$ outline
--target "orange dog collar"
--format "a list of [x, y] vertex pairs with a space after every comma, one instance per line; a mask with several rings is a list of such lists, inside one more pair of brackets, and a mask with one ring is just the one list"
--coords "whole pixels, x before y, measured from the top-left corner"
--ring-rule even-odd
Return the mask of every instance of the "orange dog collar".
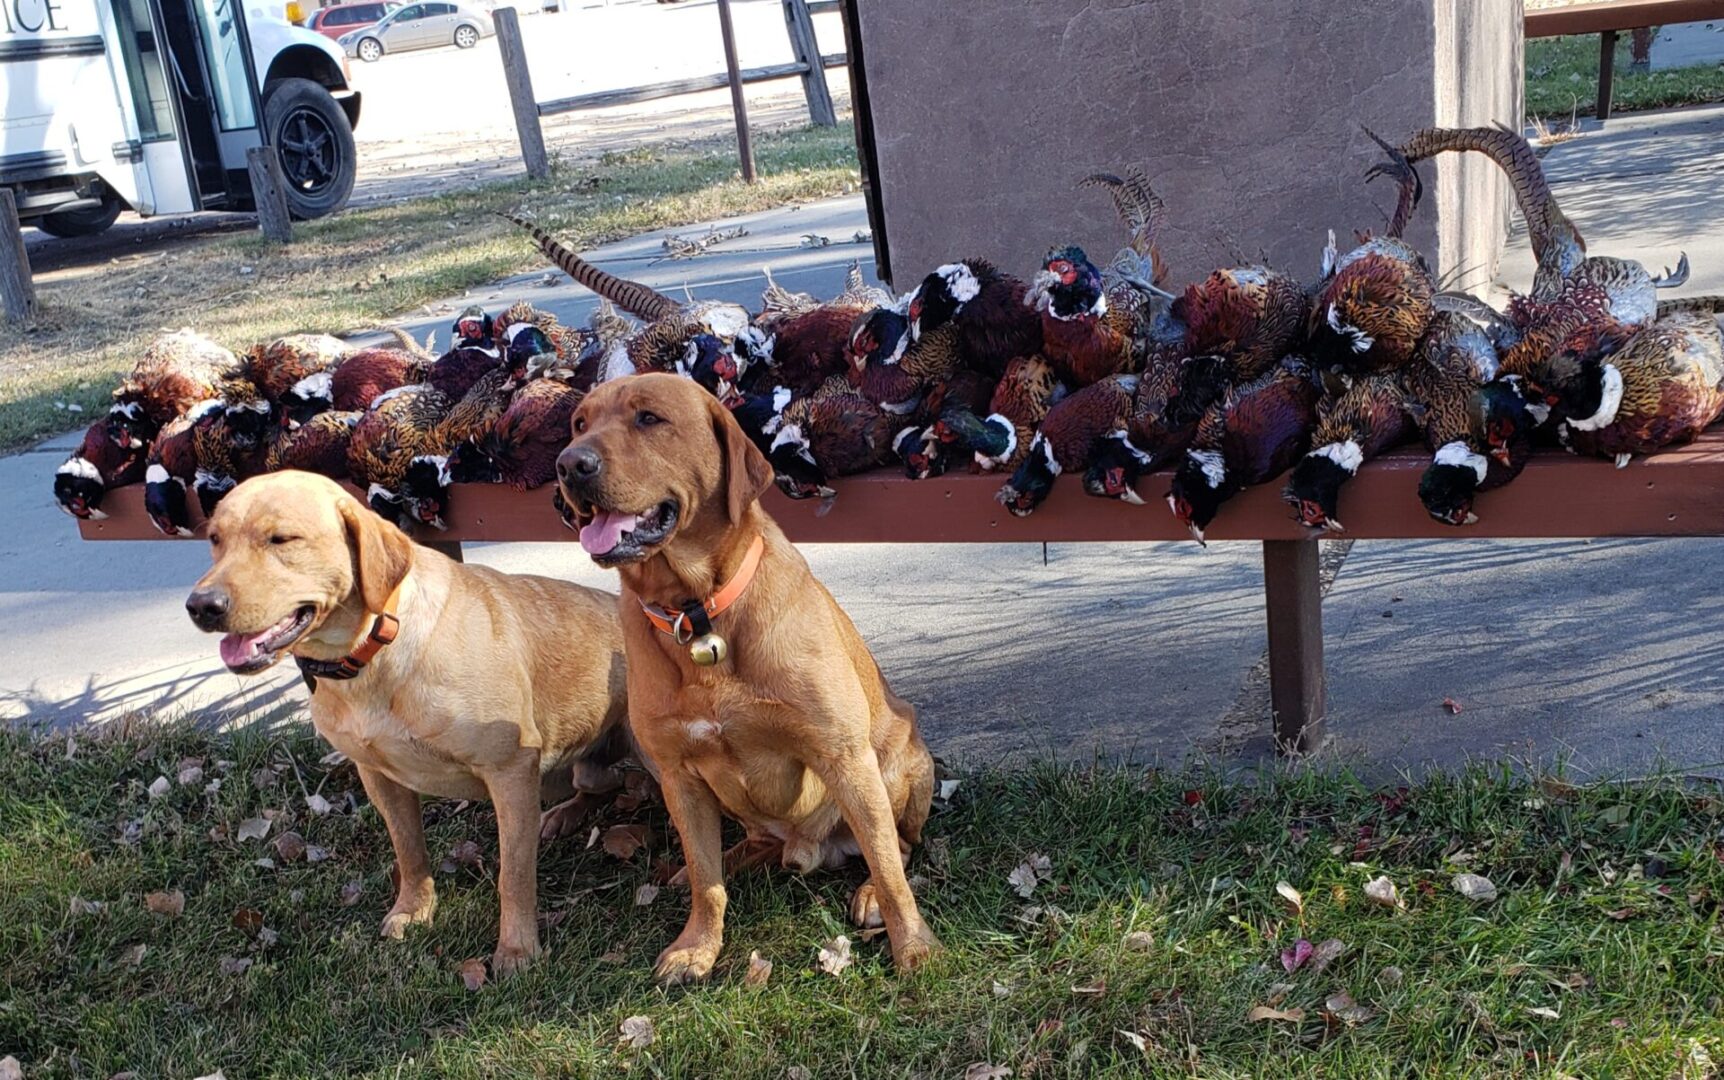
[[295, 657], [309, 690], [315, 691], [317, 678], [348, 680], [357, 676], [378, 653], [397, 638], [400, 624], [398, 609], [401, 590], [405, 582], [405, 577], [392, 591], [385, 603], [383, 612], [376, 616], [367, 635], [351, 653], [337, 660], [331, 661]]
[[681, 611], [671, 612], [657, 605], [641, 602], [643, 613], [658, 630], [672, 637], [680, 644], [689, 644], [696, 663], [706, 666], [722, 660], [727, 653], [727, 645], [712, 630], [711, 621], [725, 612], [741, 597], [753, 580], [764, 553], [764, 537], [757, 535], [750, 546], [736, 575], [704, 601], [690, 601]]

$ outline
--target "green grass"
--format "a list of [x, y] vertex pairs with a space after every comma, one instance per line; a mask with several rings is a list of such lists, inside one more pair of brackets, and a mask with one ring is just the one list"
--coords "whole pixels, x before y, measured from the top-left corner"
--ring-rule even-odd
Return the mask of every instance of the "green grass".
[[[1526, 44], [1526, 111], [1529, 117], [1542, 117], [1553, 122], [1575, 115], [1590, 116], [1596, 112], [1599, 41], [1597, 34], [1530, 40]], [[1643, 110], [1724, 101], [1724, 65], [1699, 66], [1661, 71], [1643, 71], [1631, 69], [1629, 43], [1625, 34], [1618, 42], [1612, 108], [1618, 111]]]
[[[1672, 780], [1579, 789], [1484, 768], [1399, 789], [1373, 789], [1345, 773], [1270, 772], [1228, 781], [1208, 773], [1041, 769], [967, 776], [912, 865], [925, 911], [949, 952], [913, 978], [894, 975], [879, 942], [856, 945], [856, 964], [835, 978], [814, 969], [818, 945], [839, 932], [853, 875], [753, 875], [733, 883], [726, 949], [710, 985], [667, 993], [650, 986], [650, 963], [686, 915], [686, 895], [668, 888], [647, 908], [631, 902], [649, 875], [647, 852], [623, 863], [577, 839], [548, 847], [538, 868], [548, 956], [525, 976], [468, 993], [456, 975], [462, 960], [489, 954], [495, 930], [494, 823], [485, 807], [430, 803], [433, 856], [471, 839], [485, 852], [482, 866], [440, 873], [437, 923], [396, 944], [374, 936], [389, 896], [389, 843], [373, 810], [310, 817], [301, 785], [343, 806], [358, 782], [349, 767], [316, 764], [325, 749], [299, 724], [216, 736], [183, 727], [81, 735], [69, 757], [65, 738], [0, 734], [0, 1054], [17, 1054], [30, 1077], [200, 1076], [222, 1067], [228, 1077], [959, 1077], [975, 1062], [1012, 1068], [1016, 1077], [1141, 1076], [1704, 1076], [1724, 1054], [1723, 801]], [[279, 810], [270, 839], [290, 828], [331, 853], [325, 862], [256, 866], [268, 847], [232, 839], [241, 820]], [[1279, 955], [1301, 937], [1348, 946], [1326, 971], [1284, 972]], [[190, 757], [224, 782], [209, 796], [198, 781], [152, 801], [145, 788]], [[1051, 876], [1025, 901], [1006, 878], [1033, 851], [1051, 858]], [[606, 814], [651, 827], [651, 859], [675, 858], [662, 809]], [[1464, 900], [1449, 884], [1461, 868], [1491, 877], [1501, 896], [1488, 906]], [[635, 1014], [651, 1018], [657, 1041], [638, 1052], [620, 1046], [618, 1024]], [[1368, 901], [1364, 884], [1387, 874], [1407, 903], [1400, 912]], [[1370, 1012], [1355, 1025], [1324, 1012], [1328, 997], [1343, 990]], [[184, 916], [150, 914], [145, 892], [183, 889]], [[751, 950], [776, 965], [765, 987], [743, 983]], [[1303, 1020], [1251, 1022], [1249, 1009], [1273, 1001]], [[272, 943], [233, 925], [240, 909], [259, 911]], [[1303, 914], [1292, 914], [1275, 892], [1279, 880], [1303, 891]], [[101, 913], [73, 913], [73, 897], [106, 904]], [[254, 961], [242, 974], [223, 973], [224, 958]], [[339, 898], [349, 881], [364, 886], [352, 907]], [[273, 764], [280, 775], [259, 787], [252, 774]]]
[[497, 211], [523, 210], [580, 249], [646, 231], [847, 192], [859, 184], [851, 124], [758, 135], [755, 142], [759, 179], [752, 187], [741, 182], [732, 140], [642, 147], [589, 162], [561, 163], [544, 182], [515, 181], [349, 212], [296, 226], [293, 243], [277, 248], [253, 232], [210, 235], [84, 268], [41, 275], [36, 284], [41, 311], [28, 327], [0, 325], [0, 451], [78, 424], [64, 405], [82, 406], [85, 422], [108, 401], [109, 390], [160, 328], [191, 325], [236, 350], [295, 330], [340, 332], [370, 326], [508, 274], [549, 265], [520, 230], [494, 216]]

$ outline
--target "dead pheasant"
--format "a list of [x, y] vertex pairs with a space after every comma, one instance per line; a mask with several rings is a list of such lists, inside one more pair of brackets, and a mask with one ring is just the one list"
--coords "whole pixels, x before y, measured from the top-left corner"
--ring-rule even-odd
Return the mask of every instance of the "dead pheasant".
[[1296, 509], [1296, 519], [1306, 526], [1338, 532], [1345, 531], [1337, 513], [1340, 489], [1355, 476], [1362, 464], [1413, 435], [1404, 389], [1395, 373], [1383, 373], [1355, 379], [1344, 389], [1336, 387], [1318, 404], [1317, 423], [1311, 438], [1312, 448], [1295, 466], [1282, 498]]
[[1688, 280], [1687, 256], [1680, 255], [1677, 269], [1655, 278], [1637, 261], [1605, 256], [1588, 256], [1583, 236], [1561, 210], [1545, 176], [1536, 152], [1520, 133], [1500, 126], [1492, 128], [1449, 129], [1433, 128], [1420, 131], [1400, 147], [1399, 153], [1414, 163], [1443, 152], [1473, 151], [1485, 154], [1503, 170], [1513, 186], [1537, 263], [1531, 296], [1540, 300], [1554, 299], [1568, 282], [1594, 283], [1606, 291], [1608, 315], [1626, 326], [1640, 326], [1649, 323], [1657, 313], [1656, 289], [1678, 286]]
[[240, 360], [225, 348], [188, 328], [161, 335], [153, 340], [114, 393], [107, 419], [109, 436], [118, 447], [140, 449], [147, 445], [162, 426], [201, 402], [217, 396], [217, 384], [240, 373]]

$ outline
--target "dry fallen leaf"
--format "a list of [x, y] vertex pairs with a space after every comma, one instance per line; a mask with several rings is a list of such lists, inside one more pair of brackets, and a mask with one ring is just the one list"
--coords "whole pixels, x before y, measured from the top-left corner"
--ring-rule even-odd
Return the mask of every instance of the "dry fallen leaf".
[[264, 839], [270, 831], [271, 823], [267, 818], [258, 817], [243, 820], [238, 827], [236, 835], [240, 841]]
[[1373, 1011], [1367, 1007], [1360, 1005], [1346, 991], [1339, 991], [1328, 998], [1325, 1003], [1326, 1010], [1349, 1026], [1356, 1026], [1370, 1020], [1374, 1015]]
[[1299, 915], [1303, 913], [1303, 898], [1300, 892], [1285, 881], [1279, 881], [1274, 888], [1292, 914]]
[[354, 906], [359, 900], [363, 891], [363, 883], [359, 880], [352, 880], [342, 886], [339, 893], [340, 904], [344, 907]]
[[328, 859], [330, 855], [329, 851], [322, 846], [313, 844], [306, 848], [305, 856], [308, 863], [319, 863]]
[[1140, 1052], [1147, 1054], [1149, 1052], [1147, 1039], [1141, 1034], [1123, 1029], [1117, 1029], [1117, 1033], [1122, 1036]]
[[458, 969], [458, 974], [465, 988], [470, 992], [479, 990], [487, 982], [487, 974], [485, 962], [482, 958], [473, 958], [462, 962]]
[[1346, 952], [1348, 946], [1338, 939], [1330, 938], [1316, 945], [1306, 966], [1311, 973], [1319, 973]]
[[203, 770], [199, 764], [189, 764], [182, 767], [177, 774], [177, 780], [180, 786], [189, 786], [199, 783], [203, 778]]
[[1546, 1019], [1555, 1020], [1560, 1019], [1560, 1013], [1555, 1009], [1548, 1007], [1532, 1007], [1527, 1009], [1528, 1013], [1533, 1016]]
[[348, 759], [344, 752], [337, 750], [332, 750], [321, 758], [319, 764], [328, 769], [333, 769], [347, 762]]
[[325, 816], [331, 812], [332, 807], [328, 800], [319, 794], [313, 794], [306, 797], [305, 801], [308, 811], [317, 816]]
[[1071, 993], [1083, 996], [1099, 997], [1105, 994], [1107, 989], [1107, 983], [1105, 979], [1100, 979], [1091, 984], [1080, 986], [1075, 985], [1071, 987]]
[[249, 958], [223, 957], [220, 962], [219, 966], [222, 973], [229, 976], [236, 976], [244, 973], [255, 962]]
[[773, 963], [760, 955], [758, 951], [754, 951], [750, 954], [748, 967], [744, 977], [745, 985], [752, 987], [765, 986], [773, 970]]
[[1145, 931], [1134, 931], [1126, 935], [1122, 941], [1122, 945], [1127, 951], [1148, 953], [1154, 949], [1155, 939], [1152, 933]]
[[459, 867], [479, 867], [482, 863], [482, 851], [475, 841], [468, 839], [459, 842], [452, 846], [446, 858], [440, 867], [440, 871], [448, 873]]
[[1462, 707], [1458, 701], [1451, 697], [1445, 697], [1442, 702], [1443, 708], [1451, 715], [1457, 715], [1462, 711]]
[[655, 900], [659, 892], [659, 887], [650, 883], [645, 883], [638, 887], [634, 896], [634, 905], [638, 907], [650, 906]]
[[1380, 983], [1387, 987], [1395, 987], [1400, 985], [1405, 977], [1404, 972], [1398, 967], [1390, 965], [1383, 968], [1378, 974], [1377, 978]]
[[1386, 907], [1399, 908], [1404, 907], [1404, 903], [1394, 883], [1386, 876], [1380, 876], [1366, 883], [1364, 890], [1366, 897], [1375, 903]]
[[196, 1078], [196, 1080], [226, 1080], [223, 1070], [218, 1068], [215, 1072]]
[[263, 916], [260, 910], [249, 908], [241, 908], [236, 910], [231, 920], [231, 925], [250, 936], [256, 936], [263, 929]]
[[1626, 921], [1635, 917], [1638, 913], [1635, 909], [1626, 907], [1606, 912], [1607, 917], [1616, 921]]
[[148, 787], [147, 792], [151, 800], [162, 798], [171, 791], [172, 784], [166, 777], [159, 775]]
[[619, 1027], [623, 1046], [632, 1049], [642, 1049], [651, 1045], [656, 1040], [653, 1021], [645, 1015], [634, 1015], [623, 1020]]
[[995, 978], [992, 982], [992, 994], [997, 999], [1004, 999], [1009, 997], [1015, 992], [1016, 988], [1015, 984], [1006, 984]]
[[941, 801], [947, 801], [951, 799], [960, 785], [960, 781], [953, 779], [948, 779], [939, 781], [937, 796]]
[[627, 953], [621, 949], [614, 949], [602, 954], [598, 958], [601, 963], [616, 965], [620, 965], [627, 962]]
[[289, 863], [298, 861], [306, 855], [307, 844], [301, 835], [293, 831], [288, 831], [279, 835], [274, 843], [274, 848], [282, 860]]
[[788, 1068], [786, 1072], [786, 1080], [813, 1080], [813, 1073], [805, 1066], [796, 1065]]
[[1249, 1012], [1247, 1018], [1249, 1022], [1279, 1021], [1299, 1022], [1304, 1019], [1304, 1011], [1298, 1007], [1284, 1011], [1267, 1006], [1260, 1005], [1252, 1008]]
[[1487, 903], [1495, 900], [1498, 894], [1494, 883], [1484, 876], [1468, 873], [1462, 873], [1455, 876], [1452, 881], [1453, 888], [1467, 899], [1482, 903]]
[[1297, 940], [1293, 946], [1282, 951], [1280, 955], [1281, 962], [1285, 970], [1290, 974], [1297, 971], [1306, 964], [1314, 953], [1314, 947], [1309, 940], [1301, 938]]
[[602, 839], [603, 847], [606, 853], [620, 860], [627, 861], [647, 843], [647, 830], [645, 824], [615, 825], [605, 830]]
[[0, 1080], [23, 1080], [23, 1073], [21, 1065], [16, 1057], [9, 1055], [0, 1059]]
[[836, 976], [851, 964], [851, 944], [847, 936], [839, 935], [821, 947], [818, 954], [818, 965], [823, 972]]
[[1008, 1067], [982, 1062], [974, 1062], [967, 1066], [964, 1073], [964, 1080], [1003, 1080], [1012, 1076], [1012, 1070]]
[[84, 915], [97, 915], [103, 913], [108, 905], [104, 902], [86, 900], [74, 895], [69, 901], [69, 914], [74, 917]]
[[1051, 861], [1047, 856], [1033, 852], [1008, 875], [1008, 882], [1022, 898], [1029, 898], [1039, 883], [1048, 879], [1051, 875]]
[[122, 964], [129, 967], [136, 967], [142, 962], [147, 952], [147, 945], [140, 943], [128, 947], [120, 952], [119, 959]]
[[160, 891], [147, 893], [144, 898], [145, 906], [150, 912], [171, 917], [177, 917], [183, 914], [185, 906], [185, 897], [183, 891], [177, 889], [168, 891]]

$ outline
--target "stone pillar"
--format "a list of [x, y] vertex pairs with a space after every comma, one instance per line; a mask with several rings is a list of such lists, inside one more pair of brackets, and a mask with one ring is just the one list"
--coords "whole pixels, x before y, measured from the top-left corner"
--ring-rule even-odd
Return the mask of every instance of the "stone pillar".
[[[1314, 277], [1327, 229], [1334, 228], [1344, 247], [1355, 229], [1382, 229], [1395, 193], [1384, 181], [1366, 188], [1361, 175], [1380, 155], [1361, 123], [1393, 143], [1427, 125], [1520, 124], [1522, 104], [1521, 0], [983, 0], [931, 4], [924, 0], [856, 0], [884, 223], [894, 287], [908, 289], [934, 264], [976, 254], [1027, 277], [1052, 245], [1076, 241], [1105, 263], [1122, 238], [1106, 195], [1073, 187], [1084, 175], [1142, 162], [1171, 215], [1163, 245], [1172, 284], [1184, 284], [1221, 265], [1259, 260], [1306, 278]], [[1461, 272], [1463, 285], [1487, 283], [1502, 249], [1512, 199], [1506, 184], [1485, 158], [1449, 156], [1422, 166], [1427, 195], [1408, 233], [1442, 274]]]

